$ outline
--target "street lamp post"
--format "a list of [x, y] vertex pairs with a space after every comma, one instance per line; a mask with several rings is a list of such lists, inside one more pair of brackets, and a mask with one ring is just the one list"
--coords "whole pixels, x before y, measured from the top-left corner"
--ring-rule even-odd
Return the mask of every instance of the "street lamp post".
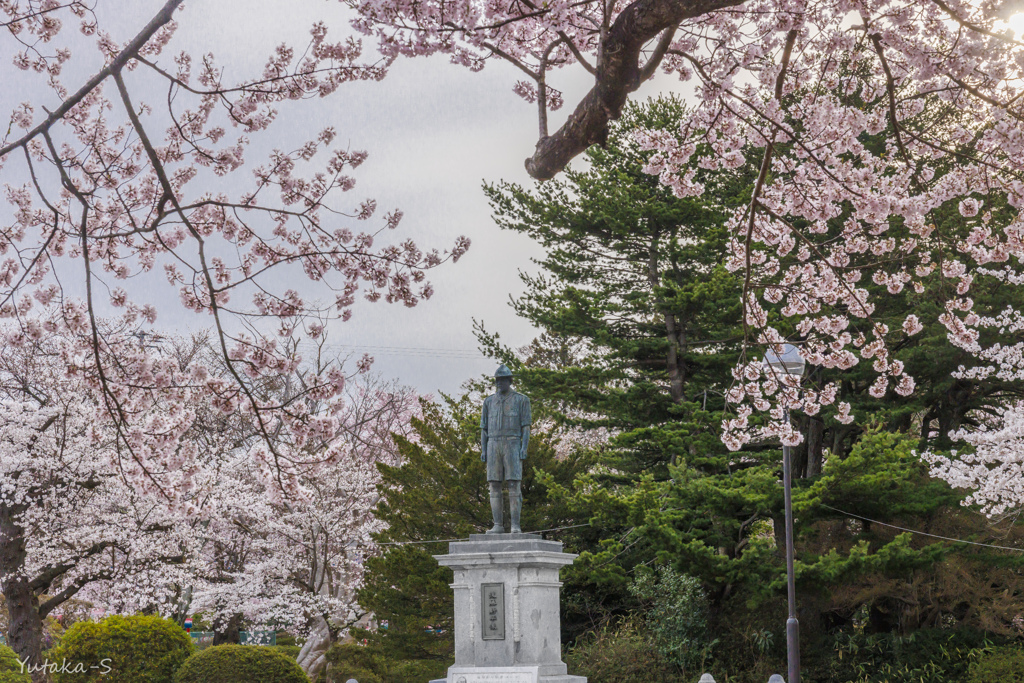
[[[792, 500], [792, 460], [789, 446], [783, 443], [784, 495], [786, 538], [787, 585], [788, 597], [787, 646], [789, 683], [800, 683], [799, 624], [796, 613], [795, 575], [794, 570], [794, 538]], [[781, 353], [777, 353], [770, 348], [766, 354], [764, 362], [772, 373], [801, 377], [805, 367], [805, 361], [793, 345], [783, 343]], [[789, 424], [789, 411], [787, 406], [784, 410], [784, 423]]]

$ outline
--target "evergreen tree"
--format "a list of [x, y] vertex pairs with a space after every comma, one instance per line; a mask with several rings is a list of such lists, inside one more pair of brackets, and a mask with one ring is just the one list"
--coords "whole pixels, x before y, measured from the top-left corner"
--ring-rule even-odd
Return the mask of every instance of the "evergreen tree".
[[[590, 544], [568, 574], [577, 585], [591, 584], [618, 595], [620, 613], [633, 606], [624, 590], [636, 566], [663, 562], [699, 579], [712, 591], [721, 629], [728, 630], [752, 604], [776, 602], [784, 588], [781, 556], [782, 522], [781, 452], [777, 443], [755, 443], [729, 454], [719, 440], [726, 388], [742, 346], [741, 275], [725, 271], [725, 215], [747, 198], [754, 169], [694, 170], [708, 189], [702, 197], [680, 199], [643, 170], [650, 156], [632, 142], [631, 130], [640, 127], [676, 134], [684, 105], [669, 98], [629, 108], [604, 147], [587, 151], [588, 165], [530, 190], [511, 183], [486, 186], [499, 226], [528, 235], [547, 249], [538, 274], [521, 275], [527, 291], [512, 303], [517, 312], [545, 332], [521, 359], [479, 325], [481, 342], [517, 372], [521, 386], [554, 420], [586, 428], [605, 427], [613, 433], [598, 464], [568, 488], [552, 482], [551, 488], [603, 532], [604, 540]], [[963, 359], [947, 342], [937, 322], [916, 336], [904, 335], [900, 327], [907, 315], [946, 300], [949, 283], [938, 268], [919, 291], [909, 287], [885, 298], [870, 322], [884, 322], [892, 329], [895, 355], [919, 381], [914, 398], [868, 396], [868, 373], [859, 367], [840, 375], [844, 396], [859, 412], [857, 425], [842, 424], [832, 415], [794, 415], [806, 437], [797, 453], [798, 569], [807, 632], [850, 623], [866, 604], [876, 628], [915, 627], [893, 607], [899, 595], [875, 595], [858, 604], [828, 598], [836, 587], [892, 580], [926, 582], [949, 548], [877, 525], [852, 521], [847, 512], [897, 525], [930, 528], [940, 517], [976, 541], [993, 535], [958, 507], [960, 495], [932, 479], [912, 452], [917, 446], [942, 440], [942, 432], [1019, 394], [1020, 388], [995, 381], [967, 382], [950, 377]], [[981, 310], [1001, 310], [1008, 295], [995, 286], [975, 290], [986, 297]], [[836, 378], [839, 372], [817, 369], [805, 381], [810, 390]], [[935, 260], [955, 258], [955, 244], [934, 243]], [[971, 554], [975, 579], [992, 558]], [[777, 328], [800, 335], [777, 311]], [[960, 221], [955, 211], [936, 216], [937, 220]], [[936, 614], [958, 607], [934, 604]]]

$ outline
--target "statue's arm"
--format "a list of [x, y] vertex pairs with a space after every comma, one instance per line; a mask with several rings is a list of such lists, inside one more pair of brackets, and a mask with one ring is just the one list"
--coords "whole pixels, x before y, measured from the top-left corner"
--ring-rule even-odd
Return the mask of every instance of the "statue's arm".
[[527, 456], [527, 451], [529, 442], [532, 419], [530, 401], [528, 396], [524, 402], [524, 406], [521, 415], [521, 428], [522, 430], [520, 459], [525, 460]]
[[480, 428], [481, 430], [481, 454], [480, 458], [482, 462], [486, 462], [486, 458], [488, 437], [487, 427], [488, 423], [488, 402], [485, 400], [482, 407]]

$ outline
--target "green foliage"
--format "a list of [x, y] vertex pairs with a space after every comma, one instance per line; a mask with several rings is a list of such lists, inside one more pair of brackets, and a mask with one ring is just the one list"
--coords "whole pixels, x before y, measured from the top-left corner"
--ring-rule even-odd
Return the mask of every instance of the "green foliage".
[[[515, 353], [478, 325], [482, 345], [514, 369], [524, 392], [538, 398], [536, 412], [565, 425], [610, 428], [613, 437], [597, 453], [597, 464], [570, 486], [551, 483], [550, 490], [603, 533], [599, 539], [580, 534], [576, 541], [581, 558], [565, 572], [568, 596], [570, 638], [612, 615], [623, 616], [636, 607], [627, 589], [636, 566], [664, 563], [703, 582], [717, 611], [726, 598], [737, 593], [754, 609], [783, 592], [781, 452], [777, 443], [754, 441], [737, 454], [727, 452], [720, 440], [724, 398], [744, 335], [739, 304], [743, 278], [722, 268], [730, 236], [724, 222], [734, 209], [746, 207], [756, 169], [748, 165], [732, 170], [691, 169], [708, 190], [700, 196], [679, 199], [642, 169], [654, 152], [638, 149], [631, 132], [639, 127], [679, 136], [684, 104], [673, 98], [629, 106], [604, 145], [587, 151], [588, 165], [531, 188], [505, 183], [485, 187], [499, 226], [529, 236], [545, 248], [538, 274], [523, 274], [524, 294], [512, 303], [519, 315], [544, 332], [525, 353]], [[964, 360], [937, 319], [950, 292], [940, 266], [894, 294], [866, 278], [860, 283], [878, 297], [870, 319], [848, 317], [853, 336], [884, 323], [893, 355], [917, 381], [913, 396], [873, 398], [867, 391], [876, 373], [868, 361], [847, 369], [812, 367], [803, 384], [810, 392], [837, 381], [842, 400], [852, 403], [857, 423], [840, 424], [829, 407], [814, 415], [794, 414], [805, 443], [793, 449], [798, 589], [805, 628], [811, 633], [849, 627], [856, 611], [867, 608], [874, 630], [908, 632], [941, 624], [946, 619], [996, 632], [1008, 630], [1013, 615], [1024, 608], [1024, 593], [1017, 584], [1021, 559], [900, 533], [887, 524], [983, 542], [998, 535], [960, 508], [961, 494], [930, 478], [913, 449], [948, 447], [947, 433], [1022, 395], [1022, 384], [993, 377], [975, 381], [952, 377]], [[971, 295], [986, 314], [1024, 304], [1024, 293], [979, 278]], [[952, 201], [930, 214], [940, 233], [964, 238], [969, 227]], [[930, 240], [928, 249], [938, 265], [957, 256], [955, 241]], [[768, 305], [769, 322], [783, 334], [800, 339], [792, 321]], [[1004, 226], [1017, 211], [994, 196], [992, 220]], [[911, 312], [926, 326], [918, 335], [906, 336], [901, 325]], [[844, 230], [844, 214], [826, 223], [831, 235]], [[912, 237], [895, 218], [888, 235]], [[999, 533], [1019, 535], [1011, 520]], [[795, 252], [781, 258], [783, 267], [799, 258]], [[748, 159], [758, 159], [757, 150], [744, 150]]]
[[[901, 636], [890, 633], [866, 634], [861, 631], [839, 634], [835, 641], [830, 680], [836, 683], [968, 683], [968, 672], [975, 663], [982, 661], [993, 652], [993, 637], [980, 631], [962, 628], [954, 630], [923, 629], [907, 636]], [[1000, 683], [1013, 680], [996, 677], [977, 679], [977, 683]]]
[[696, 578], [680, 574], [668, 566], [660, 566], [656, 572], [648, 570], [639, 572], [635, 580], [630, 586], [630, 592], [645, 603], [644, 621], [654, 647], [665, 660], [673, 663], [686, 672], [699, 672], [710, 658], [712, 647], [708, 622], [709, 602], [702, 586]]
[[743, 200], [752, 170], [713, 174], [697, 169], [713, 200], [677, 197], [643, 168], [653, 152], [638, 151], [631, 134], [638, 127], [675, 131], [685, 108], [679, 99], [659, 99], [642, 106], [629, 106], [612, 130], [606, 145], [585, 152], [590, 164], [585, 170], [574, 169], [531, 190], [509, 183], [485, 187], [499, 226], [529, 236], [547, 249], [539, 275], [522, 274], [526, 291], [512, 303], [517, 313], [545, 332], [545, 341], [523, 362], [481, 330], [482, 342], [511, 366], [528, 394], [538, 398], [537, 412], [569, 423], [614, 428], [617, 432], [608, 463], [625, 472], [649, 471], [664, 479], [668, 465], [684, 458], [717, 459], [726, 454], [717, 434], [724, 406], [722, 391], [738, 353], [741, 327], [739, 297], [743, 282], [723, 267], [730, 235], [724, 225], [729, 209]]
[[551, 485], [551, 490], [602, 533], [576, 534], [579, 561], [564, 573], [568, 591], [565, 630], [572, 638], [596, 621], [629, 613], [637, 604], [627, 589], [633, 567], [656, 558], [717, 588], [758, 575], [757, 583], [773, 570], [770, 544], [745, 541], [743, 523], [753, 515], [767, 517], [782, 504], [775, 473], [778, 452], [750, 454], [751, 465], [764, 460], [767, 468], [731, 467], [732, 458], [718, 436], [725, 409], [724, 396], [743, 336], [739, 305], [742, 280], [724, 268], [730, 234], [724, 224], [731, 209], [744, 201], [754, 169], [715, 173], [695, 169], [709, 191], [702, 197], [679, 198], [643, 169], [652, 153], [637, 148], [631, 132], [640, 127], [676, 132], [685, 107], [679, 99], [666, 98], [628, 107], [603, 146], [587, 150], [588, 167], [570, 169], [559, 178], [529, 189], [509, 183], [485, 187], [500, 227], [528, 235], [546, 248], [539, 275], [523, 274], [524, 295], [512, 303], [516, 312], [545, 332], [522, 360], [480, 327], [481, 343], [515, 370], [523, 391], [535, 398], [535, 413], [565, 425], [612, 430], [610, 442], [599, 450], [600, 463], [572, 486]]
[[289, 631], [277, 631], [276, 636], [276, 644], [279, 646], [290, 646], [299, 645], [294, 635], [288, 632]]
[[0, 644], [0, 683], [31, 683], [31, 676], [25, 671], [21, 667], [17, 654], [10, 648]]
[[301, 647], [297, 645], [275, 645], [270, 647], [276, 651], [280, 652], [293, 659], [297, 659], [298, 656], [301, 650]]
[[189, 635], [173, 621], [156, 616], [122, 616], [114, 615], [97, 622], [77, 622], [64, 634], [59, 645], [47, 654], [48, 662], [69, 662], [69, 668], [82, 663], [83, 672], [57, 673], [54, 677], [55, 683], [83, 683], [87, 682], [132, 683], [143, 681], [150, 683], [171, 683], [175, 671], [194, 651]]
[[447, 664], [431, 659], [398, 658], [393, 656], [393, 651], [380, 647], [368, 647], [351, 643], [333, 646], [328, 652], [327, 657], [333, 677], [339, 680], [355, 679], [361, 683], [390, 683], [394, 681], [416, 681], [420, 683], [445, 676]]
[[655, 680], [661, 683], [689, 683], [694, 676], [683, 674], [662, 655], [645, 632], [629, 622], [623, 622], [615, 629], [603, 628], [589, 633], [578, 641], [575, 646], [567, 651], [564, 659], [570, 673], [587, 677], [588, 683], [650, 683]]
[[[367, 646], [342, 645], [332, 648], [328, 655], [334, 669], [348, 672], [361, 683], [380, 679], [389, 683], [418, 683], [443, 676], [453, 657], [453, 601], [450, 569], [440, 567], [431, 555], [446, 551], [446, 544], [435, 539], [463, 538], [490, 528], [491, 518], [485, 469], [479, 459], [479, 407], [467, 398], [459, 400], [445, 398], [443, 405], [423, 401], [420, 418], [413, 421], [416, 441], [395, 438], [403, 463], [400, 467], [381, 466], [380, 501], [374, 514], [388, 526], [375, 538], [389, 544], [381, 555], [367, 560], [367, 571], [358, 596], [360, 605], [373, 613], [381, 627], [374, 631], [356, 630], [352, 635]], [[540, 430], [530, 440], [522, 487], [525, 502], [521, 524], [526, 531], [563, 526], [575, 522], [564, 506], [548, 501], [548, 487], [553, 484], [567, 485], [580, 470], [579, 458], [557, 459], [551, 440]]]
[[272, 647], [248, 646], [230, 644], [211, 647], [193, 655], [181, 666], [174, 678], [174, 683], [309, 683], [309, 679], [293, 659]]
[[978, 659], [970, 668], [967, 683], [991, 683], [997, 681], [1001, 683], [1024, 683], [1024, 649], [1015, 645], [996, 648], [981, 655]]

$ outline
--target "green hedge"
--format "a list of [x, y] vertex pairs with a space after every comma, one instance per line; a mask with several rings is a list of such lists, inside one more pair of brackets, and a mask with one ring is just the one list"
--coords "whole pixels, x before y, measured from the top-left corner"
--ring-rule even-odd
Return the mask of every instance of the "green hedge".
[[190, 657], [179, 669], [174, 679], [174, 683], [309, 683], [308, 679], [295, 660], [271, 647], [231, 645], [221, 645], [208, 648]]
[[0, 683], [31, 683], [31, 677], [27, 672], [22, 670], [19, 660], [15, 652], [10, 648], [0, 644]]
[[172, 683], [174, 672], [194, 651], [189, 635], [174, 622], [155, 616], [111, 616], [99, 622], [77, 622], [65, 633], [58, 647], [48, 653], [47, 661], [58, 664], [66, 660], [71, 673], [55, 673], [54, 683], [140, 683]]
[[996, 648], [980, 657], [978, 661], [971, 666], [968, 683], [1024, 683], [1024, 650], [1014, 645]]

